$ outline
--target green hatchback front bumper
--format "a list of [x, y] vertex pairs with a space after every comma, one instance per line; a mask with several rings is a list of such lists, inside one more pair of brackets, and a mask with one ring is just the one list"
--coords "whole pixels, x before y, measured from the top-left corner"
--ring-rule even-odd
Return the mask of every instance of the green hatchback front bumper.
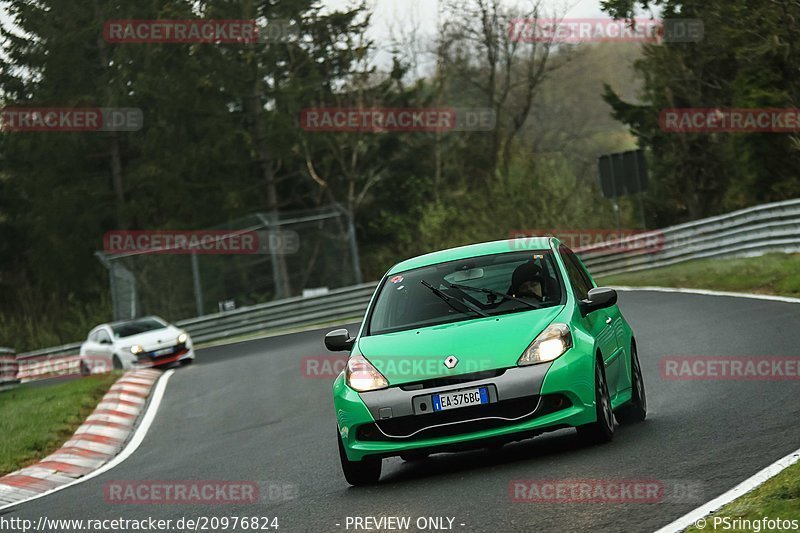
[[[339, 431], [348, 459], [356, 462], [367, 456], [387, 457], [408, 453], [429, 453], [485, 446], [489, 443], [519, 440], [547, 431], [567, 427], [575, 427], [595, 422], [594, 354], [574, 347], [551, 363], [495, 370], [492, 375], [460, 376], [449, 384], [436, 381], [412, 387], [403, 385], [360, 394], [346, 385], [343, 374], [334, 381], [333, 391]], [[424, 413], [420, 408], [432, 394], [487, 386], [492, 403], [432, 413], [428, 407]], [[630, 399], [629, 394], [617, 397], [613, 403], [615, 408]]]

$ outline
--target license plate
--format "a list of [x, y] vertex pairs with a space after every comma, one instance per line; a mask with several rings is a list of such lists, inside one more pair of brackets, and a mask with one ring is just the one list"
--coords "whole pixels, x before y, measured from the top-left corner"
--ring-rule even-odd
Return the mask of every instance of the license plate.
[[481, 388], [470, 389], [453, 392], [432, 395], [433, 411], [440, 411], [469, 406], [489, 403], [489, 399], [488, 392], [486, 387], [479, 387]]
[[172, 347], [159, 350], [153, 352], [153, 356], [160, 356], [169, 354], [173, 352], [173, 348]]

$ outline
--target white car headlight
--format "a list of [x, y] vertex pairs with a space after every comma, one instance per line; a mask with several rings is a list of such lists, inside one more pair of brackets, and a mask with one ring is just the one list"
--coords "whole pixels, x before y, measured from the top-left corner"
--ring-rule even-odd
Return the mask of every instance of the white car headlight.
[[177, 340], [177, 342], [180, 343], [185, 343], [188, 339], [189, 338], [187, 333], [186, 332], [182, 332], [178, 335]]
[[144, 351], [142, 346], [138, 345], [134, 345], [130, 347], [130, 352], [135, 355], [139, 355], [138, 354], [143, 352]]
[[359, 392], [364, 392], [381, 389], [388, 387], [388, 382], [384, 376], [364, 357], [359, 355], [349, 357], [345, 371], [346, 382], [350, 387]]
[[553, 323], [546, 328], [534, 340], [523, 353], [517, 364], [521, 366], [531, 365], [553, 361], [564, 353], [573, 346], [571, 332], [569, 326], [563, 323]]

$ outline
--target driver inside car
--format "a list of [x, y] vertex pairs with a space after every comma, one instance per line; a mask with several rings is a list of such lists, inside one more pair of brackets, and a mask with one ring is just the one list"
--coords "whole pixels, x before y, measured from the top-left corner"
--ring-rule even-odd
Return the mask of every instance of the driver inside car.
[[508, 292], [511, 296], [526, 298], [534, 298], [540, 301], [544, 300], [544, 279], [541, 268], [533, 262], [527, 262], [518, 266], [514, 271], [512, 275], [512, 282]]

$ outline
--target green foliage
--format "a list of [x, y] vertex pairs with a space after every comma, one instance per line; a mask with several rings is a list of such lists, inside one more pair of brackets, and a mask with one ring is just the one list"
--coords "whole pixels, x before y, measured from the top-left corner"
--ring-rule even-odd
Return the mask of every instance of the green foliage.
[[[551, 49], [508, 43], [504, 14], [491, 21], [491, 42], [475, 40], [475, 18], [445, 27], [436, 45], [437, 66], [428, 76], [412, 80], [409, 64], [398, 55], [386, 73], [376, 68], [377, 47], [366, 35], [372, 13], [363, 5], [340, 11], [323, 10], [316, 1], [159, 0], [147, 3], [46, 0], [11, 0], [8, 5], [15, 27], [4, 27], [0, 96], [7, 106], [53, 107], [92, 106], [141, 108], [145, 126], [138, 132], [0, 133], [0, 342], [21, 350], [77, 340], [93, 325], [111, 318], [107, 274], [93, 254], [102, 247], [102, 234], [111, 229], [203, 229], [258, 211], [308, 209], [337, 201], [354, 215], [365, 279], [374, 279], [400, 259], [446, 246], [504, 238], [513, 230], [615, 226], [610, 203], [599, 198], [595, 177], [596, 155], [632, 147], [634, 141], [624, 126], [610, 119], [610, 107], [598, 97], [604, 80], [623, 92], [633, 79], [628, 63], [640, 54], [638, 45], [605, 45]], [[302, 130], [297, 119], [305, 107], [489, 107], [498, 113], [494, 132], [408, 133], [321, 133]], [[103, 24], [110, 19], [161, 19], [211, 18], [289, 21], [298, 34], [282, 41], [244, 44], [110, 44], [102, 39]], [[171, 317], [170, 310], [185, 308], [191, 281], [154, 268], [146, 281], [164, 287], [162, 302], [143, 302], [149, 311]], [[631, 204], [626, 198], [621, 205], [622, 225], [631, 226]], [[278, 292], [259, 287], [265, 299]], [[288, 287], [296, 295], [302, 287]]]
[[704, 23], [704, 38], [696, 43], [669, 42], [644, 45], [643, 56], [634, 67], [644, 83], [638, 102], [626, 101], [608, 86], [604, 98], [614, 109], [614, 116], [632, 128], [641, 146], [649, 149], [653, 182], [647, 203], [652, 225], [661, 226], [721, 213], [754, 204], [797, 197], [800, 193], [800, 135], [784, 133], [744, 133], [688, 134], [665, 132], [660, 129], [659, 114], [665, 108], [796, 108], [800, 99], [797, 73], [800, 68], [800, 49], [797, 45], [797, 36], [800, 32], [800, 5], [796, 2], [754, 2], [746, 0], [657, 0], [653, 1], [609, 0], [602, 3], [607, 12], [617, 17], [631, 17], [637, 5], [660, 7], [662, 20], [698, 18]]

